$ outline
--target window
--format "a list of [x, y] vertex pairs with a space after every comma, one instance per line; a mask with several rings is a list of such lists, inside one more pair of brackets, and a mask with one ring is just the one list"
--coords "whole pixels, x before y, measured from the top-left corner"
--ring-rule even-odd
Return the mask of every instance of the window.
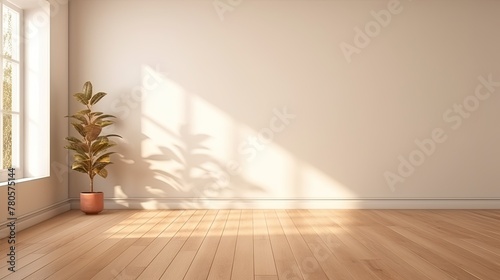
[[0, 62], [2, 66], [1, 76], [2, 84], [0, 88], [1, 95], [0, 106], [0, 128], [2, 135], [0, 142], [0, 182], [6, 180], [7, 173], [7, 169], [11, 167], [16, 168], [16, 178], [21, 178], [22, 154], [23, 108], [22, 92], [23, 90], [23, 73], [22, 69], [23, 61], [23, 56], [21, 40], [22, 36], [21, 32], [22, 28], [22, 11], [9, 3], [5, 2], [0, 6], [2, 36], [0, 45], [2, 54]]

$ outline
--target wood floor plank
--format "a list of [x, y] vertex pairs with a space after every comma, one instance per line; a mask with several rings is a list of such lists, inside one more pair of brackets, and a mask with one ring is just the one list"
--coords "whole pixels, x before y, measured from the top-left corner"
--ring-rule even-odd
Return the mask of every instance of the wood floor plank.
[[[29, 230], [22, 230], [16, 233], [16, 244], [19, 250], [23, 250], [30, 245], [35, 244], [44, 239], [51, 236], [53, 232], [68, 227], [68, 220], [74, 220], [80, 217], [83, 218], [80, 211], [74, 210], [72, 211], [68, 211], [54, 217], [42, 223], [37, 224], [29, 228]], [[0, 249], [0, 253], [2, 256], [7, 253], [7, 247], [2, 246]], [[0, 239], [1, 244], [5, 244], [7, 238], [2, 238], [4, 239]]]
[[485, 259], [490, 261], [495, 265], [499, 267], [500, 267], [500, 255], [494, 252], [487, 250], [486, 250], [482, 247], [478, 246], [473, 242], [469, 242], [474, 240], [472, 239], [450, 239], [449, 241], [459, 247], [475, 255], [479, 259]]
[[137, 279], [143, 279], [147, 280], [154, 279], [160, 279], [164, 273], [168, 268], [172, 262], [176, 257], [178, 253], [184, 244], [186, 242], [207, 212], [206, 210], [196, 210], [189, 218], [181, 228], [175, 234], [162, 249], [151, 262], [142, 272]]
[[253, 225], [254, 233], [253, 231], [254, 241], [254, 272], [256, 279], [261, 276], [273, 276], [277, 277], [277, 273], [273, 254], [266, 221], [265, 219], [264, 210], [255, 210], [253, 217]]
[[229, 215], [229, 210], [221, 210], [217, 215], [214, 222], [211, 227], [209, 233], [205, 238], [196, 255], [183, 280], [203, 280], [208, 278], [214, 257], [216, 252]]
[[[167, 216], [152, 229], [152, 233], [148, 237], [153, 239], [146, 248], [131, 261], [132, 262], [116, 275], [115, 279], [125, 280], [126, 279], [136, 279], [146, 268], [151, 262], [169, 242], [175, 235], [178, 231], [192, 215], [195, 211], [165, 211], [171, 214]], [[154, 232], [158, 232], [155, 236]]]
[[269, 234], [277, 271], [279, 279], [304, 279], [302, 272], [299, 267], [290, 246], [279, 220], [275, 210], [266, 210], [265, 213], [266, 221], [268, 228]]
[[481, 279], [493, 279], [499, 275], [500, 267], [493, 264], [488, 260], [484, 259], [480, 260], [474, 255], [459, 247], [449, 243], [447, 239], [442, 239], [438, 242], [436, 242], [433, 236], [423, 232], [414, 229], [410, 230], [402, 227], [393, 226], [392, 229], [402, 235], [415, 241], [420, 244], [423, 244], [426, 248], [430, 248], [451, 261], [455, 263], [457, 267], [461, 267], [470, 274]]
[[112, 262], [110, 262], [107, 266], [102, 269], [90, 279], [94, 280], [107, 279], [112, 279], [118, 275], [134, 258], [144, 250], [146, 246], [140, 245], [134, 245], [132, 244], [122, 253], [113, 258]]
[[168, 214], [171, 214], [171, 212], [166, 215], [166, 211], [161, 211], [157, 213], [132, 234], [126, 237], [135, 240], [131, 245], [131, 246], [125, 250], [122, 254], [118, 255], [115, 259], [97, 273], [92, 279], [111, 279], [116, 276], [131, 262], [153, 241], [152, 236], [155, 237], [159, 234], [158, 223], [164, 220]]
[[455, 279], [449, 275], [435, 266], [431, 263], [414, 252], [402, 244], [395, 242], [386, 234], [385, 235], [381, 229], [378, 231], [373, 231], [371, 236], [374, 241], [378, 242], [400, 258], [406, 261], [409, 265], [413, 267], [430, 279], [437, 279], [450, 280]]
[[278, 276], [255, 276], [255, 280], [277, 280], [279, 279]]
[[316, 217], [315, 215], [311, 215], [309, 211], [305, 210], [289, 210], [288, 212], [293, 214], [293, 222], [308, 245], [318, 262], [329, 279], [354, 279], [345, 267], [328, 247], [320, 235], [321, 231], [313, 228], [319, 224], [325, 224], [329, 223], [327, 219], [326, 222], [323, 217]]
[[[363, 262], [370, 267], [377, 275], [380, 279], [403, 279], [412, 280], [429, 279], [426, 275], [411, 265], [411, 262], [403, 258], [382, 243], [377, 241], [373, 236], [372, 231], [382, 227], [382, 225], [378, 226], [374, 226], [368, 227], [360, 227], [345, 229], [366, 247], [377, 255], [375, 260], [364, 260]], [[372, 213], [364, 213], [376, 219], [376, 215]]]
[[493, 244], [477, 240], [473, 239], [464, 239], [464, 241], [470, 243], [479, 248], [482, 250], [490, 252], [496, 255], [497, 257], [494, 259], [499, 259], [500, 257], [500, 242], [494, 243]]
[[305, 279], [317, 279], [319, 280], [328, 278], [307, 244], [302, 237], [302, 236], [293, 223], [292, 219], [286, 211], [287, 210], [276, 210], [277, 214], [281, 224], [284, 232], [287, 239], [304, 278]]
[[[456, 279], [477, 279], [477, 278], [454, 263], [431, 247], [427, 247], [410, 237], [407, 237], [396, 232], [385, 231], [384, 234], [390, 237], [392, 241], [403, 245], [424, 259], [433, 264], [446, 273]], [[398, 214], [399, 212], [385, 210], [382, 212], [378, 211], [374, 213], [380, 214], [386, 217], [391, 217], [398, 225], [411, 227], [414, 226], [411, 220], [409, 220], [405, 217]], [[390, 226], [389, 229], [393, 231], [397, 226]]]
[[[341, 213], [335, 210], [331, 210], [326, 212], [326, 216], [329, 217], [331, 222], [336, 224], [340, 227], [335, 228], [336, 235], [350, 250], [353, 255], [358, 259], [367, 260], [371, 260], [376, 259], [375, 254], [350, 234], [347, 229], [351, 228], [362, 227], [366, 227], [375, 226], [372, 224], [368, 224], [365, 222], [359, 222], [364, 219], [360, 216], [359, 211], [354, 212], [351, 210], [342, 210], [345, 211], [350, 211], [346, 213]], [[353, 219], [351, 217], [354, 213], [357, 217]]]
[[344, 210], [340, 211], [334, 210], [320, 210], [315, 212], [315, 216], [323, 218], [317, 228], [319, 230], [323, 231], [321, 236], [328, 248], [333, 253], [343, 266], [347, 269], [354, 279], [381, 279], [377, 273], [375, 273], [367, 261], [377, 260], [371, 251], [360, 242], [351, 236], [347, 229], [357, 226], [363, 225], [366, 223], [359, 222], [343, 217], [344, 215], [353, 213], [351, 211], [347, 212]]
[[[433, 262], [425, 258], [422, 250], [414, 250], [414, 243], [394, 233], [390, 229], [395, 223], [383, 215], [384, 222], [374, 226], [354, 228], [348, 229], [355, 238], [361, 241], [374, 252], [382, 253], [386, 256], [384, 262], [389, 266], [391, 271], [396, 271], [400, 274], [399, 278], [403, 277], [407, 279], [424, 279], [429, 278], [429, 274], [434, 275], [431, 277], [439, 277], [442, 279], [456, 279], [455, 277], [446, 273], [446, 270], [436, 267]], [[359, 212], [366, 216], [378, 221], [381, 216], [371, 210]], [[391, 242], [390, 246], [384, 242], [380, 242], [372, 232], [375, 231]], [[425, 255], [436, 259], [436, 257], [431, 251], [427, 251]], [[418, 263], [421, 263], [420, 268], [425, 267], [429, 268], [419, 269]], [[401, 250], [394, 250], [398, 248]], [[407, 256], [401, 256], [401, 254]]]
[[[412, 223], [406, 227], [396, 226], [390, 228], [405, 236], [413, 238], [413, 240], [418, 240], [418, 243], [425, 243], [427, 248], [431, 248], [440, 254], [445, 255], [458, 266], [468, 267], [465, 271], [479, 278], [487, 278], [497, 274], [500, 269], [500, 267], [489, 259], [481, 259], [476, 255], [450, 242], [450, 238], [465, 238], [470, 237], [462, 232], [465, 231], [452, 226], [450, 232], [446, 232], [446, 227], [441, 223], [435, 222], [440, 218], [432, 211], [432, 216], [422, 211], [417, 212], [413, 212]], [[407, 212], [402, 212], [405, 220], [409, 217]], [[479, 234], [477, 239], [482, 240], [482, 238]], [[390, 215], [395, 215], [393, 211]]]
[[186, 241], [180, 250], [175, 258], [164, 273], [160, 279], [179, 280], [183, 279], [187, 272], [205, 238], [217, 215], [218, 210], [208, 210], [198, 225]]
[[[87, 248], [91, 248], [100, 242], [94, 237], [101, 235], [103, 231], [105, 231], [110, 228], [115, 224], [121, 221], [131, 213], [124, 213], [117, 213], [113, 215], [104, 215], [107, 219], [96, 220], [100, 224], [95, 227], [89, 227], [91, 230], [79, 236], [75, 235], [73, 239], [62, 246], [56, 245], [57, 249], [54, 250], [52, 246], [47, 246], [52, 249], [44, 258], [32, 263], [32, 265], [38, 263], [38, 267], [42, 267], [24, 279], [43, 279], [51, 275], [61, 269], [75, 259], [74, 250], [79, 250]], [[50, 263], [47, 260], [47, 256], [54, 256], [55, 260]]]
[[[70, 242], [76, 239], [81, 240], [87, 240], [92, 238], [93, 227], [89, 226], [95, 221], [107, 221], [113, 218], [113, 215], [102, 215], [97, 218], [89, 218], [79, 219], [80, 222], [76, 224], [69, 224], [71, 225], [52, 234], [52, 237], [43, 239], [40, 244], [32, 244], [29, 248], [31, 249], [18, 252], [18, 256], [31, 256], [32, 254], [44, 257], [26, 264], [17, 266], [20, 271], [16, 275], [22, 279], [25, 278], [47, 265], [47, 264], [56, 260], [73, 249], [79, 246], [79, 242]], [[0, 277], [4, 276], [6, 270], [2, 269], [0, 272]]]
[[[466, 212], [457, 210], [456, 212], [444, 211], [439, 211], [436, 215], [438, 219], [444, 223], [443, 226], [449, 225], [453, 225], [454, 229], [461, 232], [461, 233], [469, 238], [480, 240], [484, 240], [488, 242], [500, 242], [500, 232], [498, 232], [498, 227], [500, 223], [500, 219], [492, 221], [488, 218], [484, 217], [480, 219], [476, 216], [470, 215]], [[456, 219], [457, 214], [464, 218], [461, 219]]]
[[224, 280], [231, 279], [231, 275], [232, 271], [238, 231], [239, 226], [240, 222], [241, 210], [231, 210], [228, 216], [228, 220], [227, 221], [221, 238], [207, 279], [212, 280]]
[[[35, 232], [39, 232], [39, 235], [33, 236], [29, 233], [23, 235], [24, 238], [16, 236], [16, 248], [19, 261], [24, 257], [33, 254], [39, 255], [44, 254], [41, 250], [45, 247], [45, 251], [51, 251], [54, 242], [61, 242], [61, 238], [67, 236], [72, 237], [72, 232], [76, 232], [83, 233], [78, 229], [89, 230], [91, 229], [86, 226], [96, 220], [103, 218], [103, 215], [94, 220], [86, 219], [84, 214], [79, 211], [71, 211], [71, 215], [64, 216], [64, 219], [69, 219], [64, 223], [59, 223], [55, 227], [51, 222], [49, 225], [50, 231], [40, 230], [39, 226], [35, 230]], [[0, 263], [0, 277], [3, 275], [4, 269], [8, 264]], [[31, 236], [32, 239], [27, 239], [25, 238]], [[23, 231], [19, 232], [23, 234]]]
[[121, 240], [124, 236], [120, 232], [127, 234], [138, 227], [134, 224], [135, 220], [144, 216], [146, 212], [131, 211], [133, 214], [107, 230], [100, 235], [98, 235], [94, 238], [98, 241], [93, 247], [89, 248], [85, 246], [81, 248], [81, 251], [77, 251], [77, 257], [71, 262], [55, 273], [49, 276], [47, 279], [57, 280], [60, 279], [68, 279], [73, 275], [77, 273], [87, 265], [93, 261], [102, 254], [107, 253], [107, 250], [111, 248]]
[[106, 250], [105, 253], [98, 256], [94, 256], [93, 260], [92, 260], [68, 279], [70, 280], [91, 279], [122, 253], [135, 243], [136, 239], [141, 237], [151, 227], [148, 223], [154, 216], [158, 214], [156, 211], [145, 211], [142, 216], [138, 217], [131, 225], [127, 226], [125, 230], [120, 231], [115, 234], [106, 241], [114, 244]]
[[266, 280], [287, 279], [317, 279], [374, 280], [406, 279], [410, 280], [433, 279], [497, 279], [500, 271], [500, 210], [153, 210], [104, 211], [103, 215], [88, 216], [74, 210], [22, 231], [15, 273], [10, 273], [4, 260], [1, 264], [0, 279], [16, 280], [63, 279], [145, 279], [149, 280], [166, 279], [209, 279], [213, 280], [244, 279]]
[[254, 280], [254, 268], [253, 263], [254, 259], [253, 244], [253, 210], [243, 210], [241, 214], [240, 221], [233, 264], [232, 279], [250, 280]]

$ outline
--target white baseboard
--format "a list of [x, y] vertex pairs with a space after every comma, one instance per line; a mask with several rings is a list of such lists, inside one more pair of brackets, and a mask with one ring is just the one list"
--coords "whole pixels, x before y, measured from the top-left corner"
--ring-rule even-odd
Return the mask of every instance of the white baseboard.
[[[386, 198], [378, 199], [293, 199], [279, 198], [273, 199], [251, 198], [105, 198], [105, 208], [108, 209], [221, 209], [500, 209], [500, 198], [449, 198], [429, 199], [425, 198], [409, 199], [390, 199]], [[79, 209], [79, 198], [71, 198], [71, 209]]]
[[[59, 202], [52, 205], [24, 215], [17, 217], [16, 222], [15, 220], [17, 232], [30, 227], [41, 222], [51, 218], [55, 216], [70, 210], [71, 208], [69, 199], [64, 201]], [[9, 229], [5, 226], [10, 222], [7, 221], [0, 223], [0, 238], [7, 237], [9, 233]]]

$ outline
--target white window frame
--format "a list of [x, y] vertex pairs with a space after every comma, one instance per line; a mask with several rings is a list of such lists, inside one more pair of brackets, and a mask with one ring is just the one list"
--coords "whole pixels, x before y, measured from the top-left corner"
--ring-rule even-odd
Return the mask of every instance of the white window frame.
[[[14, 63], [18, 64], [19, 70], [19, 112], [7, 112], [19, 116], [19, 127], [18, 136], [19, 140], [17, 144], [14, 144], [19, 148], [18, 154], [17, 165], [11, 166], [15, 168], [15, 179], [22, 179], [23, 177], [24, 149], [25, 145], [24, 140], [24, 98], [25, 94], [24, 87], [25, 82], [24, 71], [24, 66], [25, 62], [24, 55], [24, 46], [22, 38], [24, 38], [24, 21], [23, 10], [12, 3], [8, 1], [0, 1], [0, 29], [1, 33], [0, 41], [0, 65], [2, 65], [2, 71], [0, 71], [0, 81], [3, 81], [3, 62], [7, 59]], [[1, 40], [3, 40], [3, 12], [4, 6], [6, 6], [19, 14], [19, 56], [19, 60], [5, 58], [3, 54], [3, 44]], [[8, 179], [8, 169], [4, 169], [0, 165], [0, 183], [5, 183]], [[3, 108], [0, 107], [0, 113], [4, 114]], [[3, 160], [2, 149], [0, 152], [0, 159], [1, 157]], [[4, 87], [0, 85], [0, 93]], [[0, 140], [0, 145], [3, 145], [1, 138]]]

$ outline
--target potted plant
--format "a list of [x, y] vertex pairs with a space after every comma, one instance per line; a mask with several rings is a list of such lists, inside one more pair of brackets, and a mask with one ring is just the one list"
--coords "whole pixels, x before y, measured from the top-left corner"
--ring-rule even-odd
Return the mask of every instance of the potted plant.
[[88, 175], [89, 179], [89, 192], [80, 192], [80, 209], [87, 214], [97, 214], [103, 210], [104, 206], [103, 198], [103, 192], [94, 192], [94, 179], [96, 175], [106, 178], [108, 174], [106, 167], [112, 163], [110, 157], [114, 153], [108, 150], [117, 144], [109, 140], [112, 137], [122, 137], [116, 134], [101, 135], [103, 128], [114, 123], [111, 119], [116, 117], [115, 116], [92, 110], [93, 106], [99, 102], [107, 94], [103, 92], [93, 94], [92, 83], [88, 81], [84, 84], [82, 92], [73, 94], [74, 98], [85, 107], [81, 110], [70, 116], [65, 116], [72, 120], [71, 124], [78, 133], [79, 137], [66, 136], [67, 144], [65, 148], [74, 152], [71, 169]]

